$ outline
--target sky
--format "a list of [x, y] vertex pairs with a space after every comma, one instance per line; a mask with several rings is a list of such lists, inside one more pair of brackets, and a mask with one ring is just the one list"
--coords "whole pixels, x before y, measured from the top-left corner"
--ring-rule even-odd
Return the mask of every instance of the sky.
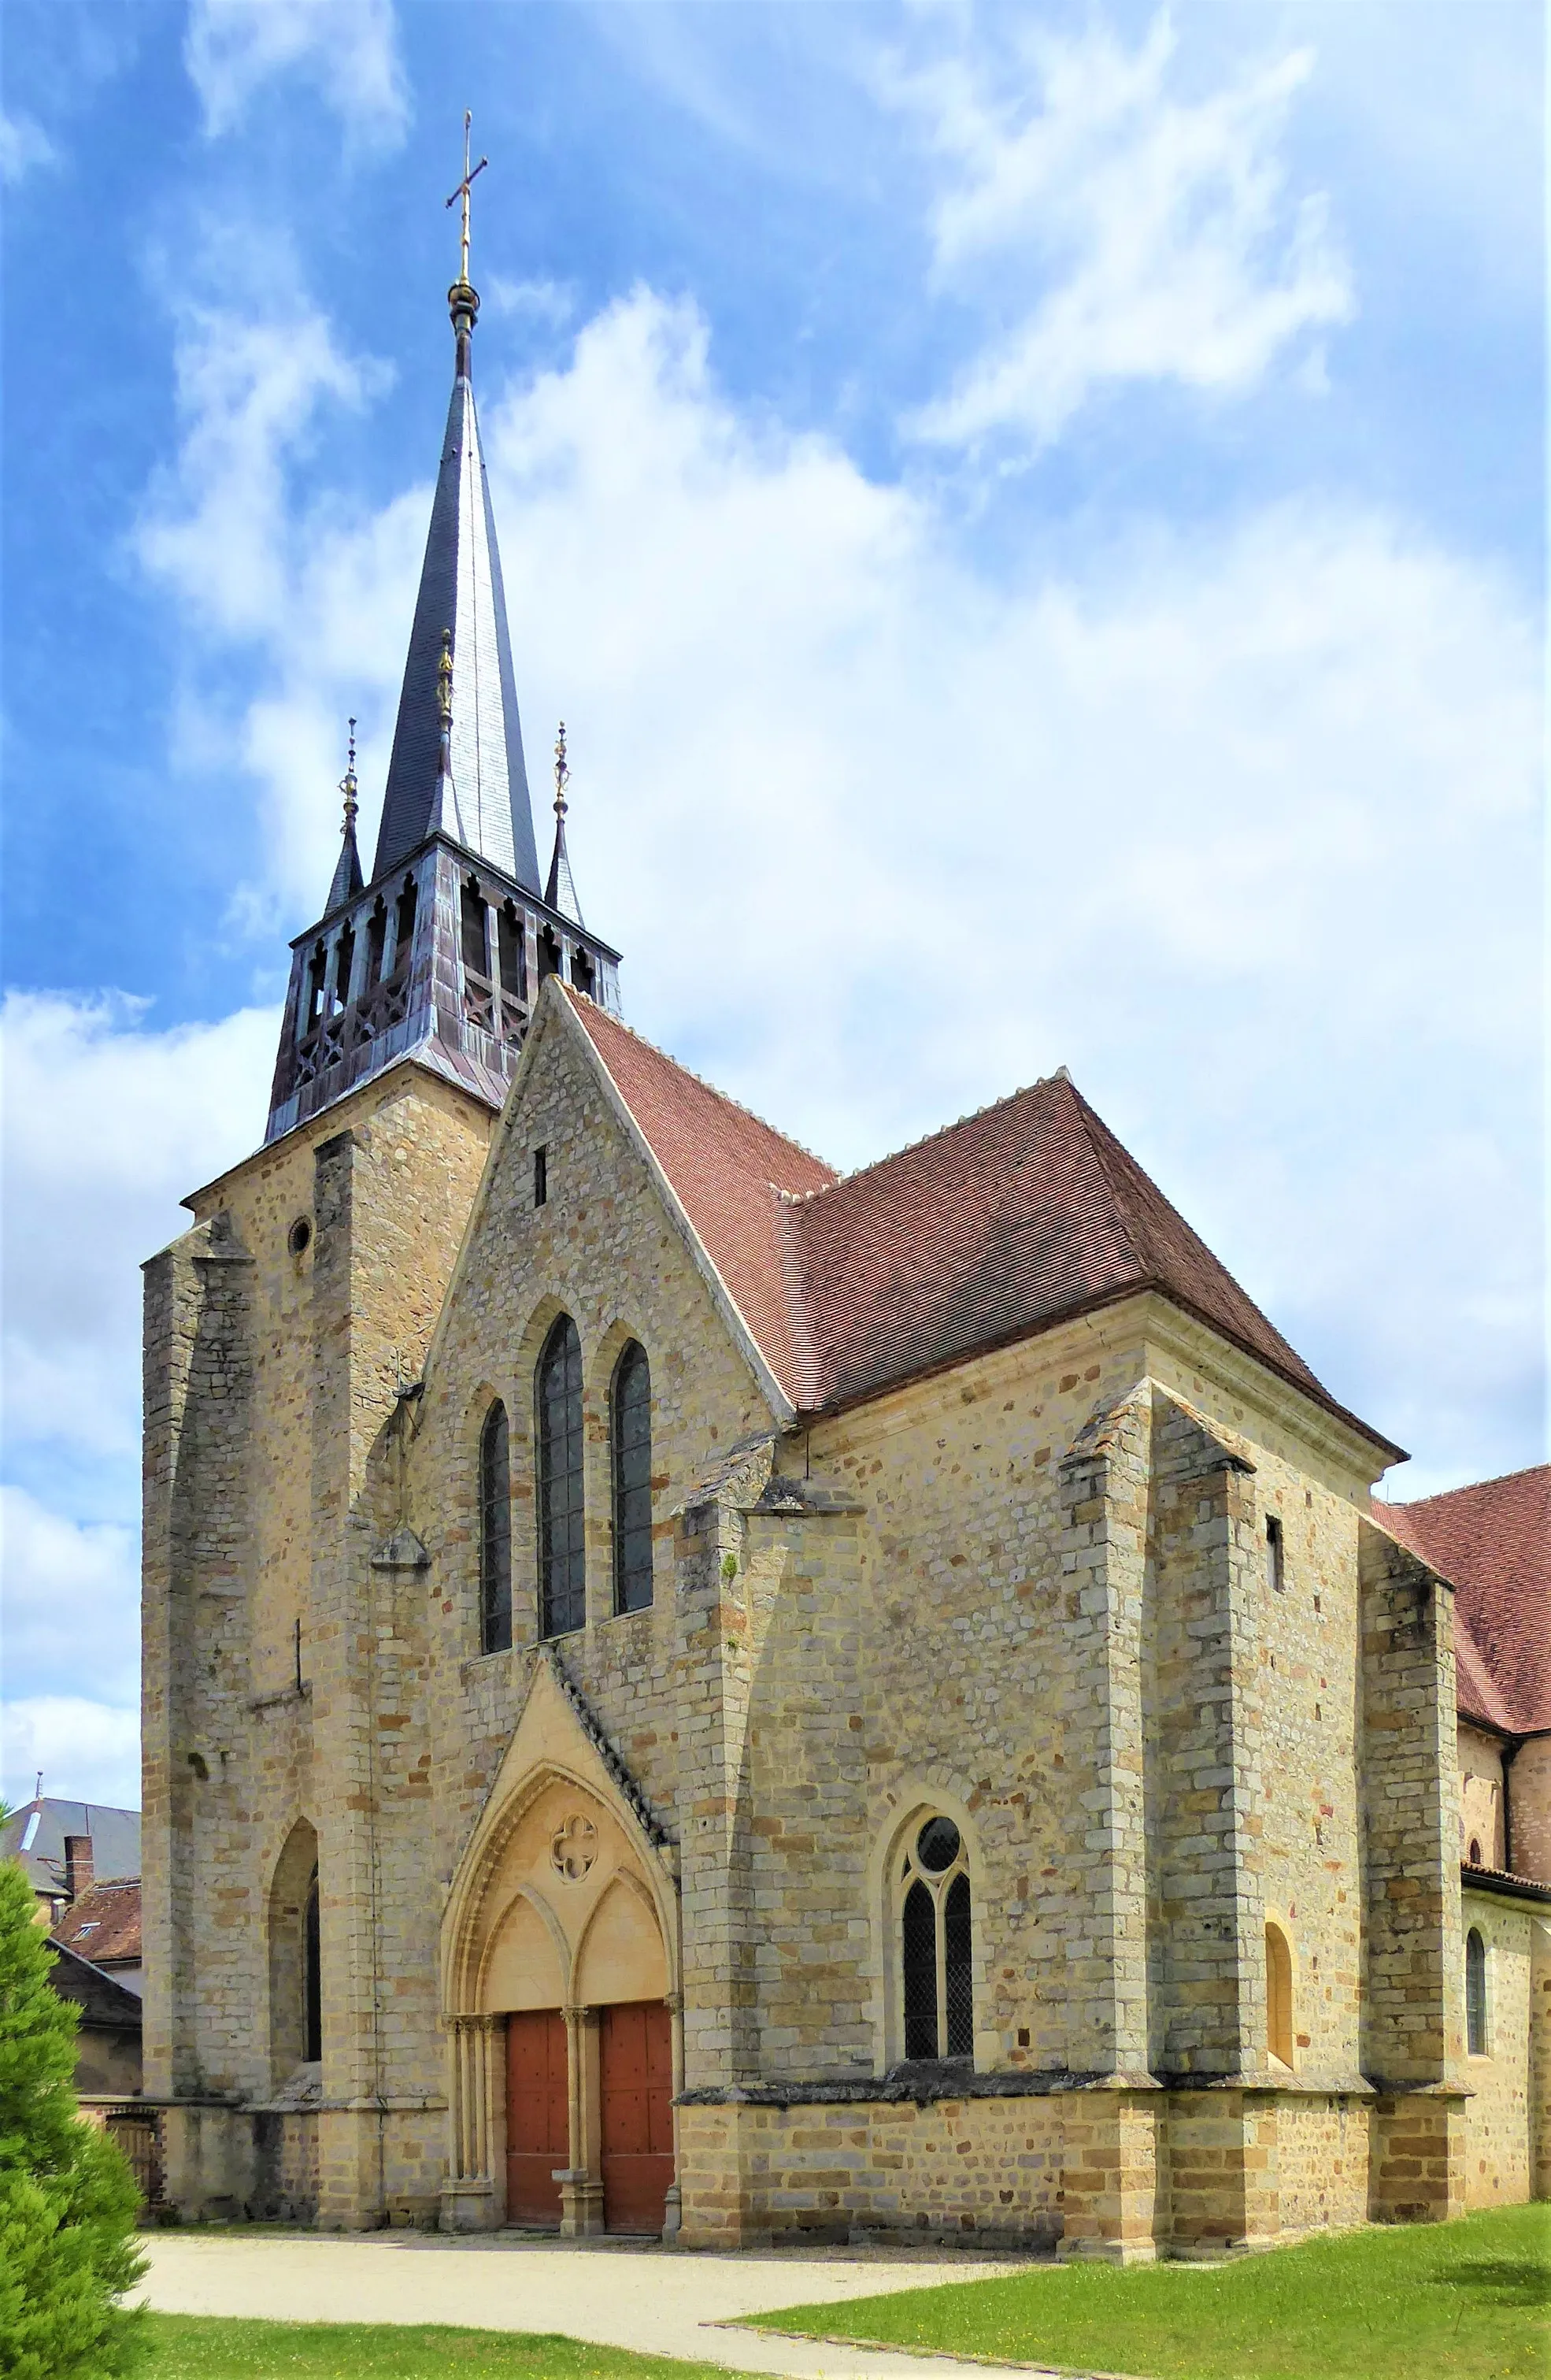
[[569, 729], [571, 856], [588, 924], [620, 948], [628, 1021], [838, 1165], [862, 1164], [1062, 1065], [1342, 1402], [1412, 1452], [1383, 1491], [1408, 1498], [1543, 1460], [1544, 87], [1537, 0], [818, 5], [515, 5], [498, 0], [6, 0], [0, 165], [4, 177], [4, 1439], [5, 1790], [137, 1803], [139, 1264], [187, 1222], [177, 1202], [261, 1139], [290, 941], [318, 917], [334, 862], [346, 715], [359, 717], [363, 847], [370, 850], [448, 393], [463, 108], [475, 111], [476, 370], [541, 846], [554, 722]]

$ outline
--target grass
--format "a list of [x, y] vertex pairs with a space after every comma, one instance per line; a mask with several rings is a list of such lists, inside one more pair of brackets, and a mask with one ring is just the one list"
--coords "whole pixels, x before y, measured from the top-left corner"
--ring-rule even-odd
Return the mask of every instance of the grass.
[[1488, 2211], [1455, 2224], [1351, 2232], [1209, 2267], [1171, 2264], [1123, 2270], [1084, 2265], [1045, 2267], [1003, 2277], [782, 2311], [748, 2319], [761, 2326], [803, 2334], [1165, 2380], [1544, 2380], [1551, 2367], [1551, 2206], [1535, 2205]]
[[146, 2380], [737, 2380], [724, 2367], [640, 2354], [556, 2335], [495, 2332], [440, 2325], [297, 2323], [152, 2313], [146, 2324], [151, 2344]]

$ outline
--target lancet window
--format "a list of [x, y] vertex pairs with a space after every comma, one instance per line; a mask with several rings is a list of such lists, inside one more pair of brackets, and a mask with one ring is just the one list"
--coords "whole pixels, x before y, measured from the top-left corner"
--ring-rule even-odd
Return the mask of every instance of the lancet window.
[[511, 1519], [509, 1425], [505, 1406], [499, 1400], [491, 1406], [481, 1431], [479, 1451], [480, 1555], [480, 1649], [486, 1653], [508, 1649], [512, 1641]]
[[568, 1317], [562, 1317], [551, 1330], [539, 1362], [537, 1380], [539, 1530], [539, 1615], [541, 1633], [548, 1636], [580, 1629], [586, 1621], [583, 1467], [584, 1452], [581, 1348], [576, 1327]]
[[971, 1892], [966, 1848], [955, 1822], [939, 1814], [918, 1824], [902, 1855], [896, 1880], [901, 1969], [903, 2046], [905, 2059], [970, 2059], [974, 2049]]
[[1266, 1976], [1267, 2047], [1272, 2058], [1290, 2069], [1294, 2063], [1293, 1988], [1291, 1952], [1286, 1937], [1278, 1925], [1267, 1923], [1265, 1929]]
[[1467, 2050], [1472, 2057], [1487, 2055], [1487, 1964], [1485, 1942], [1480, 1929], [1472, 1927], [1467, 1935], [1465, 1948], [1465, 1981]]
[[615, 1612], [625, 1613], [649, 1608], [653, 1594], [651, 1486], [650, 1372], [646, 1352], [633, 1341], [624, 1349], [615, 1368], [611, 1402]]

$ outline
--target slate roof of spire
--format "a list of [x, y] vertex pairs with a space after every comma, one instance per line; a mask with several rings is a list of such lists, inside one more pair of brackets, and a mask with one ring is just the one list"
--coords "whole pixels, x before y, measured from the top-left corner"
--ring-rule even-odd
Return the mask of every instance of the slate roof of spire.
[[343, 832], [342, 847], [323, 910], [326, 917], [363, 889], [363, 879], [355, 828], [354, 820], [347, 817]]
[[[499, 554], [470, 376], [461, 370], [454, 379], [389, 767], [373, 875], [374, 882], [407, 856], [437, 825], [536, 894], [540, 887]], [[437, 679], [442, 630], [452, 631], [454, 670], [451, 750], [455, 816], [448, 817], [439, 781], [440, 735]], [[470, 353], [467, 335], [459, 341], [460, 360]]]
[[1542, 1465], [1406, 1504], [1375, 1506], [1375, 1518], [1454, 1586], [1459, 1706], [1461, 1713], [1509, 1734], [1551, 1731], [1551, 1465]]
[[800, 1412], [837, 1408], [1128, 1295], [1153, 1289], [1212, 1328], [1394, 1458], [1401, 1451], [1339, 1405], [1109, 1130], [1062, 1072], [846, 1178], [704, 1084], [604, 1012], [561, 986], [782, 1389]]
[[574, 881], [567, 851], [563, 815], [557, 818], [554, 845], [544, 896], [549, 906], [579, 926], [585, 926]]

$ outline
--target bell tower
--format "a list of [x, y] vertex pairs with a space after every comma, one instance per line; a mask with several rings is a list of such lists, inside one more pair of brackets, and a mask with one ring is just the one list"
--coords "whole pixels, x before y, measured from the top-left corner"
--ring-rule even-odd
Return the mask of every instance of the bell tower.
[[469, 170], [467, 118], [465, 176], [447, 204], [463, 204], [460, 274], [447, 294], [454, 343], [454, 376], [370, 875], [363, 876], [355, 833], [358, 802], [353, 746], [345, 781], [342, 849], [321, 918], [296, 941], [265, 1138], [273, 1142], [396, 1061], [409, 1057], [500, 1108], [544, 976], [555, 973], [617, 1014], [619, 953], [583, 926], [564, 845], [563, 729], [557, 761], [556, 851], [546, 877], [539, 874], [500, 558], [472, 383], [472, 340], [480, 301], [468, 278], [469, 192], [485, 159]]

